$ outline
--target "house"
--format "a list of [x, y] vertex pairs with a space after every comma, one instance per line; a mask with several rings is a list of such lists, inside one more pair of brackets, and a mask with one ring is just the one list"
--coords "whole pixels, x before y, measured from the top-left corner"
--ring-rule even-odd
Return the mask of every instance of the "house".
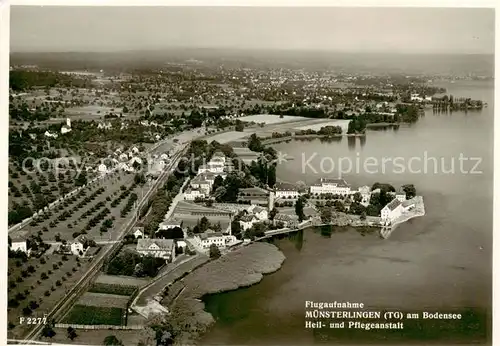
[[70, 249], [72, 254], [77, 256], [83, 254], [84, 248], [84, 244], [80, 241], [75, 239], [70, 245]]
[[145, 238], [144, 233], [144, 227], [135, 227], [133, 232], [132, 234], [134, 235], [135, 239], [141, 238]]
[[45, 131], [44, 135], [47, 137], [56, 138], [59, 136], [56, 134], [54, 134], [48, 131]]
[[68, 125], [63, 125], [61, 128], [61, 134], [63, 134], [67, 133], [71, 131], [71, 127], [66, 126]]
[[245, 215], [243, 216], [242, 216], [239, 222], [240, 225], [243, 231], [247, 231], [246, 230], [251, 228], [255, 223], [259, 222], [259, 218], [258, 220], [254, 215]]
[[172, 262], [175, 258], [175, 245], [174, 240], [170, 239], [139, 239], [136, 248], [137, 252], [143, 255], [148, 256], [152, 256], [158, 258], [162, 258], [168, 261]]
[[280, 222], [284, 224], [282, 226], [290, 228], [294, 228], [298, 226], [298, 219], [296, 216], [292, 216], [292, 215], [277, 213], [279, 214], [276, 214], [273, 220], [273, 224], [275, 225]]
[[276, 198], [298, 198], [300, 195], [296, 186], [292, 184], [286, 183], [276, 183], [274, 188], [275, 190], [275, 194]]
[[203, 200], [206, 196], [202, 191], [201, 193], [200, 189], [196, 189], [188, 188], [184, 193], [184, 199], [187, 200], [194, 200], [198, 198], [203, 198]]
[[118, 158], [119, 160], [123, 162], [128, 160], [128, 155], [124, 153], [121, 153]]
[[17, 240], [12, 240], [10, 248], [10, 250], [14, 252], [19, 251], [21, 251], [27, 254], [29, 254], [29, 252], [27, 246], [27, 241], [22, 239], [15, 239]]
[[137, 154], [141, 151], [136, 147], [135, 146], [131, 148], [130, 151], [135, 154]]
[[75, 255], [79, 255], [84, 252], [84, 251], [90, 244], [88, 243], [92, 240], [86, 236], [82, 234], [73, 240], [73, 241], [70, 245], [71, 253]]
[[269, 219], [268, 218], [268, 210], [262, 207], [255, 205], [251, 205], [247, 210], [248, 212], [252, 214], [261, 221]]
[[164, 220], [161, 224], [160, 222], [158, 230], [166, 230], [178, 227], [181, 228], [182, 228], [182, 221], [175, 218], [172, 218], [168, 220]]
[[109, 171], [108, 170], [107, 166], [103, 163], [99, 164], [97, 169], [99, 173], [104, 174], [105, 174]]
[[350, 187], [344, 179], [337, 179], [321, 178], [310, 187], [310, 194], [325, 194], [330, 193], [336, 195], [350, 195], [351, 191]]
[[382, 221], [386, 224], [390, 224], [403, 213], [404, 209], [401, 202], [397, 199], [395, 198], [384, 207], [381, 211], [381, 217]]

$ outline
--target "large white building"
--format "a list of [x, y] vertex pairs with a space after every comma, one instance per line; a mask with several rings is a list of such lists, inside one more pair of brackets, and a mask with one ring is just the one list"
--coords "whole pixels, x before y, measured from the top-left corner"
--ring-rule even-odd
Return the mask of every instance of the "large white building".
[[298, 198], [300, 195], [296, 186], [292, 184], [284, 183], [276, 183], [274, 188], [275, 190], [275, 194], [276, 198]]
[[168, 261], [173, 261], [175, 258], [175, 245], [174, 240], [170, 239], [138, 239], [136, 251], [142, 255], [146, 255], [152, 256], [158, 258], [162, 258]]
[[349, 195], [351, 192], [350, 186], [346, 182], [344, 179], [337, 179], [321, 178], [310, 187], [310, 194], [324, 194], [345, 195]]
[[381, 211], [381, 217], [382, 221], [386, 224], [391, 224], [394, 220], [400, 216], [401, 216], [405, 209], [404, 208], [401, 202], [396, 198], [395, 198], [384, 207]]
[[236, 237], [229, 235], [224, 235], [220, 232], [215, 232], [211, 230], [207, 230], [205, 233], [197, 234], [193, 237], [193, 241], [194, 245], [203, 250], [208, 250], [213, 243], [219, 248], [226, 248], [227, 244], [232, 243], [236, 241]]

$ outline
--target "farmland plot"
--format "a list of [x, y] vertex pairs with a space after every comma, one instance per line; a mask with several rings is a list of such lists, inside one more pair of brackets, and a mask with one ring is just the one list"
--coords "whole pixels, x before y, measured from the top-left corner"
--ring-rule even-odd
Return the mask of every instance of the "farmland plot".
[[129, 300], [129, 296], [110, 294], [104, 293], [86, 292], [80, 298], [76, 304], [77, 305], [93, 306], [97, 306], [113, 308], [113, 307], [125, 309]]

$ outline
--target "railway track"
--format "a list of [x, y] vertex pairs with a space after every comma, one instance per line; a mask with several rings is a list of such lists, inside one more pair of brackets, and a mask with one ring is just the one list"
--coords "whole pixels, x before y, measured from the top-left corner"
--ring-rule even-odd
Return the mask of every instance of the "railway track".
[[[65, 314], [69, 308], [83, 292], [94, 277], [100, 270], [108, 256], [114, 252], [120, 244], [120, 242], [128, 231], [132, 228], [136, 221], [136, 217], [137, 213], [134, 213], [131, 218], [123, 228], [116, 239], [118, 241], [103, 252], [87, 271], [84, 275], [73, 287], [63, 299], [51, 310], [47, 316], [47, 320], [50, 320], [59, 318]], [[161, 186], [163, 181], [175, 168], [187, 147], [186, 146], [173, 156], [175, 157], [170, 164], [161, 174], [141, 200], [136, 210], [140, 210], [152, 194]], [[33, 328], [25, 338], [26, 341], [36, 339], [43, 328], [43, 324], [35, 325]]]

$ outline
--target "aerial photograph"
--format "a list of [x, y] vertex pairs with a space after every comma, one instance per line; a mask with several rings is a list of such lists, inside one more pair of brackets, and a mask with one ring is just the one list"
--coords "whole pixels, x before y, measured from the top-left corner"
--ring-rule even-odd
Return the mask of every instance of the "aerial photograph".
[[152, 346], [175, 345], [492, 345], [493, 177], [495, 20], [494, 8], [411, 7], [51, 6], [10, 6], [8, 174], [7, 344], [33, 344]]

